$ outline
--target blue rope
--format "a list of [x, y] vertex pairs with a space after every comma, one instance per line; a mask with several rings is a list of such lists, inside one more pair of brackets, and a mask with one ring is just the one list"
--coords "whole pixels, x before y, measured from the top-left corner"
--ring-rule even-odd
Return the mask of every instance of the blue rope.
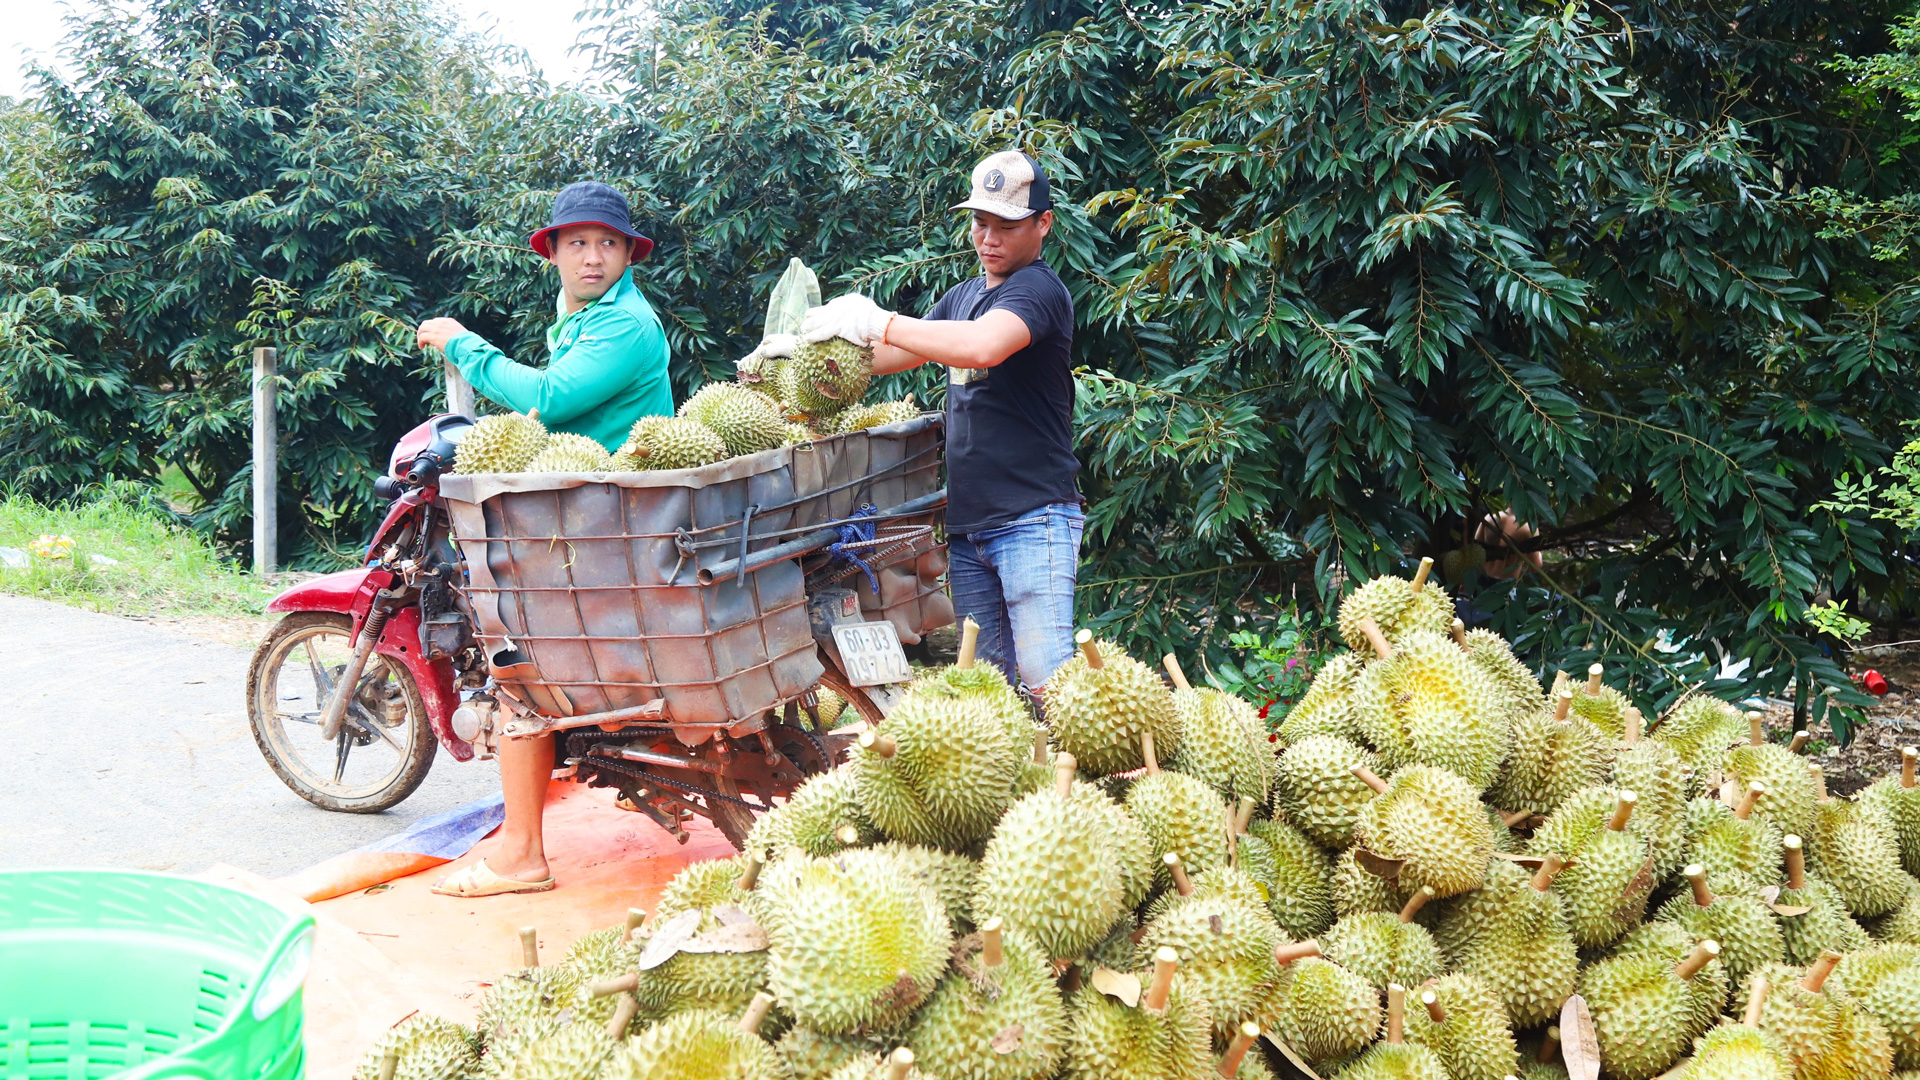
[[[850, 562], [864, 573], [874, 594], [879, 594], [877, 578], [870, 566], [856, 553], [846, 549], [845, 545], [870, 542], [875, 539], [877, 522], [870, 520], [859, 521], [849, 520], [836, 526], [841, 539], [826, 549], [832, 560]], [[870, 518], [879, 512], [875, 505], [867, 503], [852, 511], [852, 518]]]

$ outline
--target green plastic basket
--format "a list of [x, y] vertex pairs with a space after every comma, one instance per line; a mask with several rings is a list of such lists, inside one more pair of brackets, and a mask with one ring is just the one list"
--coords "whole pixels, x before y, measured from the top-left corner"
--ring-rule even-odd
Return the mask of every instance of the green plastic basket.
[[302, 986], [311, 957], [313, 919], [234, 888], [164, 874], [105, 870], [0, 871], [0, 1080], [157, 1080], [163, 1076], [215, 1080], [299, 1080], [304, 1074]]

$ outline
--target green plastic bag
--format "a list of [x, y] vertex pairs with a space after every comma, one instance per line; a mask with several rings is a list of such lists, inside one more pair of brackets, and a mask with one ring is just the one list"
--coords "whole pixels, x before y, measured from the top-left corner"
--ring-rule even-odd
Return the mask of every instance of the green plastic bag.
[[795, 256], [773, 289], [769, 301], [763, 336], [779, 334], [798, 334], [808, 309], [822, 305], [821, 293], [817, 275]]

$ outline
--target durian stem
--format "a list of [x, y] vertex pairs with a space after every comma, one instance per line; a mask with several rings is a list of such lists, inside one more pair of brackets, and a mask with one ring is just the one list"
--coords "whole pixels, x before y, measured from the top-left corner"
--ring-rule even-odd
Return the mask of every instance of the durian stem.
[[1817, 993], [1821, 991], [1824, 984], [1842, 958], [1839, 952], [1825, 949], [1810, 966], [1800, 982], [1800, 987], [1810, 993]]
[[974, 666], [977, 643], [980, 628], [977, 622], [969, 616], [963, 620], [961, 642], [955, 667], [961, 670], [969, 670]]
[[1195, 890], [1177, 853], [1169, 851], [1162, 858], [1163, 864], [1166, 866], [1178, 892], [1183, 897], [1192, 895]]
[[1630, 789], [1623, 789], [1617, 792], [1616, 808], [1607, 826], [1611, 832], [1623, 832], [1637, 804], [1637, 794]]
[[1429, 885], [1423, 885], [1420, 889], [1412, 894], [1399, 913], [1399, 921], [1404, 924], [1411, 923], [1419, 912], [1436, 894], [1434, 888]]
[[755, 994], [738, 1023], [739, 1030], [750, 1035], [757, 1035], [761, 1026], [770, 1012], [774, 1002], [774, 996], [764, 990]]
[[996, 916], [980, 926], [983, 939], [982, 957], [984, 965], [988, 968], [996, 968], [1004, 964], [1003, 941], [1003, 920]]
[[1444, 1025], [1447, 1021], [1448, 1015], [1444, 1007], [1438, 1001], [1437, 994], [1431, 990], [1425, 990], [1421, 996], [1421, 1001], [1427, 1012], [1431, 1021], [1438, 1025]]
[[623, 994], [617, 1003], [614, 1013], [607, 1023], [606, 1031], [609, 1038], [616, 1040], [624, 1040], [629, 1027], [639, 1010], [639, 1001], [631, 994]]
[[860, 735], [859, 745], [883, 758], [891, 759], [897, 752], [897, 742], [893, 737], [870, 731]]
[[1501, 822], [1509, 828], [1515, 827], [1532, 816], [1532, 812], [1528, 810], [1516, 810], [1512, 811], [1499, 811]]
[[1749, 1000], [1743, 1013], [1742, 1024], [1754, 1028], [1759, 1026], [1766, 998], [1771, 986], [1765, 974], [1756, 973], [1751, 980]]
[[1430, 557], [1423, 557], [1415, 573], [1410, 586], [1410, 593], [1417, 594], [1424, 588], [1435, 561]]
[[1275, 950], [1274, 957], [1277, 965], [1284, 967], [1300, 959], [1320, 957], [1323, 953], [1316, 939], [1308, 939], [1303, 941], [1279, 945]]
[[589, 987], [591, 996], [598, 998], [626, 992], [636, 989], [639, 977], [637, 972], [631, 972], [594, 983]]
[[1172, 982], [1178, 965], [1178, 955], [1171, 947], [1162, 946], [1154, 953], [1152, 980], [1142, 1000], [1143, 1007], [1154, 1013], [1162, 1013], [1166, 1010]]
[[1176, 656], [1172, 653], [1168, 653], [1163, 658], [1163, 663], [1176, 689], [1186, 691], [1192, 688]]
[[1404, 1041], [1404, 1024], [1406, 988], [1396, 983], [1390, 983], [1387, 988], [1388, 1002], [1387, 1031], [1384, 1042], [1393, 1045], [1401, 1045]]
[[1589, 666], [1587, 681], [1585, 685], [1585, 691], [1588, 696], [1597, 696], [1602, 688], [1603, 682], [1604, 666], [1597, 662]]
[[648, 915], [644, 910], [637, 908], [629, 908], [626, 919], [624, 939], [631, 939], [632, 935], [643, 926]]
[[1056, 793], [1062, 799], [1069, 797], [1077, 764], [1072, 754], [1061, 751], [1055, 755], [1054, 761]]
[[1542, 1064], [1549, 1064], [1558, 1053], [1560, 1041], [1560, 1029], [1556, 1026], [1550, 1026], [1544, 1031], [1541, 1047], [1536, 1056], [1536, 1062]]
[[886, 1080], [905, 1080], [914, 1065], [916, 1055], [908, 1048], [904, 1046], [896, 1049], [890, 1056], [886, 1066]]
[[856, 845], [859, 839], [859, 829], [851, 823], [843, 823], [835, 829], [833, 834], [836, 840], [844, 846], [850, 847]]
[[392, 1050], [383, 1051], [379, 1065], [378, 1080], [393, 1080], [398, 1064], [398, 1054]]
[[1359, 627], [1373, 647], [1378, 657], [1383, 660], [1391, 658], [1395, 652], [1385, 637], [1376, 621], [1370, 616], [1364, 616], [1359, 621]]
[[1804, 729], [1795, 733], [1788, 746], [1788, 751], [1796, 755], [1803, 753], [1811, 738], [1810, 733]]
[[1709, 963], [1720, 955], [1721, 948], [1717, 942], [1709, 939], [1698, 943], [1691, 954], [1676, 967], [1676, 976], [1683, 980], [1690, 980]]
[[1758, 781], [1753, 781], [1748, 784], [1739, 804], [1734, 808], [1733, 814], [1735, 818], [1743, 821], [1748, 819], [1757, 805], [1759, 798], [1766, 793], [1766, 786]]
[[1920, 771], [1920, 750], [1913, 747], [1906, 747], [1901, 750], [1902, 762], [1901, 786], [1906, 789], [1913, 789], [1920, 780], [1917, 776]]
[[1783, 837], [1789, 889], [1799, 891], [1805, 887], [1805, 858], [1802, 838], [1792, 833]]
[[1644, 737], [1645, 723], [1645, 717], [1638, 708], [1630, 706], [1626, 711], [1626, 721], [1624, 733], [1624, 741], [1629, 745], [1636, 745]]
[[1102, 668], [1103, 662], [1097, 647], [1094, 642], [1092, 630], [1082, 629], [1075, 634], [1076, 644], [1084, 656], [1089, 668], [1097, 670]]
[[532, 408], [527, 411], [526, 416], [527, 420], [539, 420], [539, 412], [538, 408]]
[[1704, 866], [1696, 863], [1687, 865], [1683, 870], [1683, 875], [1688, 880], [1694, 902], [1698, 907], [1705, 908], [1711, 905], [1715, 898], [1709, 887]]
[[757, 853], [750, 853], [745, 856], [745, 866], [736, 884], [737, 888], [743, 892], [750, 892], [755, 888], [759, 874], [764, 864], [762, 857]]
[[1259, 1036], [1260, 1030], [1257, 1024], [1250, 1021], [1241, 1024], [1230, 1043], [1217, 1068], [1217, 1074], [1226, 1080], [1235, 1080], [1241, 1064], [1247, 1053]]
[[1756, 746], [1764, 745], [1766, 741], [1763, 726], [1763, 714], [1758, 711], [1748, 711], [1747, 716], [1750, 726], [1750, 744]]
[[1234, 833], [1239, 834], [1246, 834], [1251, 818], [1256, 805], [1256, 800], [1251, 796], [1241, 796], [1238, 812], [1234, 820]]
[[1827, 788], [1824, 772], [1821, 766], [1815, 764], [1809, 766], [1809, 772], [1814, 781], [1816, 792], [1816, 801], [1823, 803], [1831, 800]]
[[1457, 618], [1450, 623], [1450, 632], [1456, 644], [1464, 647], [1466, 643], [1466, 629], [1463, 621]]
[[1562, 691], [1557, 697], [1555, 707], [1555, 721], [1566, 721], [1570, 713], [1573, 697], [1571, 691]]
[[1145, 771], [1148, 776], [1158, 775], [1161, 771], [1157, 760], [1154, 737], [1151, 730], [1142, 731], [1141, 740]]
[[1543, 858], [1542, 863], [1530, 879], [1530, 887], [1537, 892], [1544, 893], [1548, 891], [1554, 879], [1565, 866], [1565, 859], [1557, 853], [1548, 853]]
[[540, 966], [538, 948], [538, 935], [536, 926], [522, 927], [518, 932], [521, 947], [522, 967], [533, 968]]
[[1350, 767], [1350, 772], [1377, 793], [1385, 793], [1390, 786], [1376, 774], [1362, 764], [1356, 764]]

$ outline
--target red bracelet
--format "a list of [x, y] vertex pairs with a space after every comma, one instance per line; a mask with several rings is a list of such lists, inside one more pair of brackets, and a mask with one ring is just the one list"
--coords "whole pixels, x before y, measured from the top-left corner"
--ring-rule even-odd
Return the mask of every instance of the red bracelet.
[[897, 316], [897, 312], [891, 312], [883, 327], [879, 340], [880, 344], [889, 344], [887, 339], [892, 323]]

